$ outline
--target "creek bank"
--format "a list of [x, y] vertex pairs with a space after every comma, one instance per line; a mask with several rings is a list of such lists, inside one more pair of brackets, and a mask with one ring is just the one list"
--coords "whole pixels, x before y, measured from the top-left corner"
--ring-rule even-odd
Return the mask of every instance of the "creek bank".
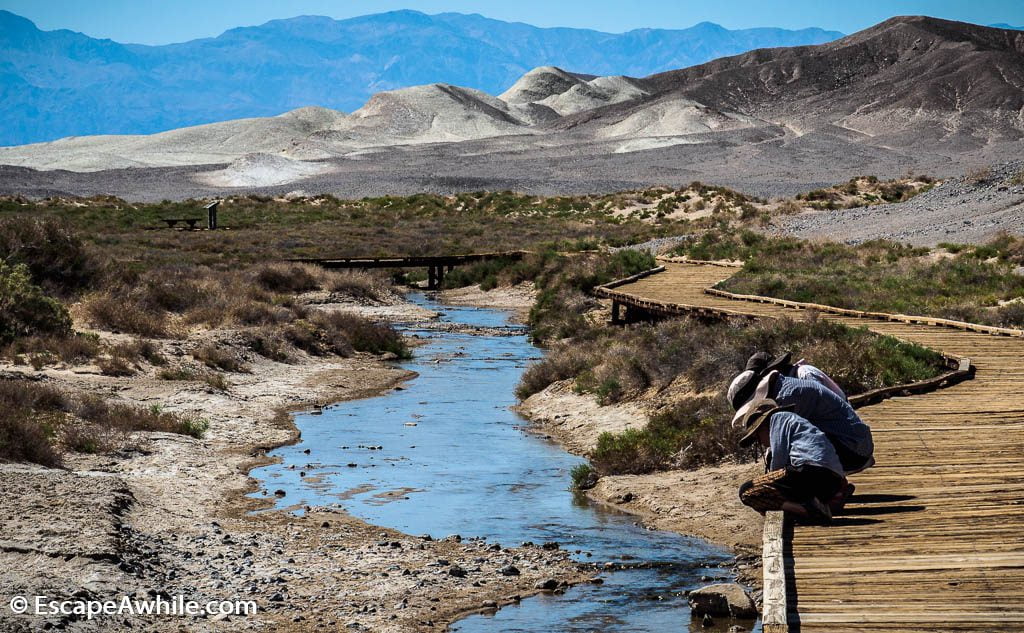
[[[763, 522], [761, 517], [741, 504], [736, 493], [740, 484], [761, 472], [761, 463], [728, 463], [691, 470], [673, 470], [640, 475], [605, 476], [585, 495], [592, 501], [640, 517], [646, 525], [699, 538], [730, 548], [740, 559], [738, 571], [745, 582], [760, 585], [759, 559]], [[574, 455], [585, 456], [595, 448], [598, 436], [604, 431], [617, 433], [629, 428], [644, 428], [648, 422], [647, 413], [642, 403], [630, 402], [601, 406], [592, 395], [575, 393], [572, 379], [554, 383], [520, 403], [515, 410], [530, 421], [529, 430], [549, 438]], [[453, 300], [460, 305], [497, 306], [527, 314], [537, 293], [523, 284], [514, 288], [503, 287], [484, 292], [477, 286], [439, 293], [441, 301]]]
[[[671, 470], [639, 475], [604, 476], [585, 494], [589, 499], [641, 517], [645, 523], [654, 527], [694, 536], [729, 548], [741, 556], [758, 551], [761, 545], [762, 518], [741, 504], [736, 493], [740, 484], [761, 471], [760, 463], [728, 463], [689, 470]], [[584, 456], [596, 446], [598, 436], [603, 432], [620, 432], [628, 428], [643, 428], [647, 423], [647, 415], [640, 403], [627, 403], [602, 406], [591, 395], [575, 393], [572, 389], [572, 380], [557, 382], [524, 400], [518, 407], [519, 412], [530, 420], [532, 429], [551, 438], [573, 453]]]
[[[494, 550], [481, 541], [427, 540], [368, 524], [334, 508], [309, 507], [301, 518], [281, 512], [250, 512], [269, 507], [270, 491], [262, 491], [267, 501], [247, 497], [258, 489], [248, 470], [267, 461], [265, 451], [297, 441], [298, 433], [289, 416], [274, 412], [382, 394], [415, 376], [367, 353], [347, 358], [316, 358], [299, 353], [290, 365], [258, 357], [248, 359], [249, 373], [227, 373], [230, 386], [222, 392], [197, 381], [158, 380], [153, 369], [130, 377], [105, 377], [93, 366], [63, 367], [36, 372], [22, 366], [4, 368], [10, 374], [36, 376], [52, 385], [100, 395], [142, 407], [158, 405], [168, 412], [194, 413], [210, 421], [203, 439], [164, 433], [136, 433], [122, 450], [104, 455], [67, 454], [64, 468], [54, 469], [24, 464], [0, 464], [0, 502], [4, 514], [0, 531], [0, 593], [7, 595], [44, 595], [52, 599], [108, 599], [182, 596], [188, 600], [254, 600], [260, 609], [256, 615], [209, 619], [168, 617], [108, 616], [88, 620], [65, 616], [3, 616], [1, 630], [33, 631], [57, 627], [78, 631], [154, 630], [244, 630], [311, 631], [340, 629], [387, 631], [441, 630], [459, 614], [535, 593], [548, 581], [576, 583], [593, 576], [561, 551], [527, 547]], [[395, 306], [318, 305], [318, 309], [370, 311], [384, 318], [430, 317], [416, 307], [397, 302]], [[182, 356], [195, 339], [232, 338], [228, 331], [205, 331], [185, 341], [157, 341], [167, 356]], [[504, 576], [497, 570], [512, 565], [521, 573]]]

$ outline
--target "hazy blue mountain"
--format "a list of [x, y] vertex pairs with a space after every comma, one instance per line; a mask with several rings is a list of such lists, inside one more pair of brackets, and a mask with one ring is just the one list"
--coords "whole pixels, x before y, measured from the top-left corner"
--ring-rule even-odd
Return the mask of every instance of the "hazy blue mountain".
[[637, 76], [689, 66], [758, 48], [822, 43], [841, 37], [841, 33], [816, 29], [791, 30], [763, 28], [732, 31], [708, 22], [683, 30], [640, 29], [621, 34], [566, 28], [543, 28], [454, 13], [428, 15], [414, 11], [398, 11], [343, 20], [312, 16], [272, 21], [259, 26], [230, 29], [218, 37], [161, 46], [123, 44], [66, 30], [40, 31], [31, 21], [6, 11], [0, 11], [0, 110], [5, 124], [0, 128], [0, 145], [19, 144], [87, 134], [148, 133], [212, 121], [276, 114], [311, 104], [352, 112], [378, 91], [440, 81], [499, 94], [526, 72], [538, 66], [552, 65], [576, 72], [603, 75], [623, 74]]
[[1024, 30], [1024, 26], [1015, 26], [1004, 23], [998, 23], [994, 24], [987, 25], [994, 28], [998, 28], [1012, 30]]

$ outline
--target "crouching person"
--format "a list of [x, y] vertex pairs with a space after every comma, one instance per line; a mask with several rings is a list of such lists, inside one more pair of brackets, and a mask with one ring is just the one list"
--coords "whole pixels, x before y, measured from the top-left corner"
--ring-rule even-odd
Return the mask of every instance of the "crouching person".
[[781, 406], [771, 399], [762, 399], [748, 409], [741, 422], [745, 430], [739, 445], [746, 447], [758, 442], [762, 447], [770, 449], [771, 459], [768, 472], [742, 485], [739, 492], [741, 502], [762, 513], [769, 511], [782, 511], [790, 513], [802, 523], [824, 525], [831, 524], [832, 516], [828, 503], [837, 497], [845, 485], [844, 469], [833, 445], [826, 435], [810, 422], [793, 412], [791, 407]]

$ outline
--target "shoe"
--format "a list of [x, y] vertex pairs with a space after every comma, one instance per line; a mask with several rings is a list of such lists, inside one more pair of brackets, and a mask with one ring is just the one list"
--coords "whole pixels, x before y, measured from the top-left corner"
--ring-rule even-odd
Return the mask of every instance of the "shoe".
[[807, 516], [803, 517], [794, 517], [797, 523], [803, 525], [810, 525], [827, 526], [832, 524], [832, 514], [829, 507], [816, 498], [814, 498], [802, 505], [807, 512]]

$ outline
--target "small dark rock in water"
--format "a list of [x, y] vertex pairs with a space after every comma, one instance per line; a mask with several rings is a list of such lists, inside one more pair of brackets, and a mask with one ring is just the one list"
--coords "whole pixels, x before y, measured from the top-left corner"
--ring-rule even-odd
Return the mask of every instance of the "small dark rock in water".
[[520, 575], [520, 570], [512, 565], [508, 565], [498, 569], [497, 571], [500, 575], [507, 576], [516, 576]]
[[728, 629], [728, 633], [745, 633], [746, 629], [745, 628], [738, 625], [733, 625]]
[[306, 476], [306, 472], [304, 471], [300, 471], [300, 477], [304, 477]]
[[595, 578], [591, 578], [588, 582], [595, 585], [600, 585], [604, 584], [604, 582], [603, 578], [597, 577], [593, 577]]
[[274, 495], [277, 497], [282, 497], [286, 496], [286, 491], [282, 489], [278, 489], [274, 491]]
[[490, 600], [486, 600], [482, 602], [482, 607], [485, 608], [490, 609], [497, 608], [497, 604], [496, 601]]
[[445, 538], [445, 540], [457, 542], [461, 542], [463, 540], [462, 539], [461, 535], [457, 534], [453, 534]]
[[457, 565], [453, 565], [448, 569], [448, 574], [453, 577], [462, 578], [466, 576], [466, 571]]
[[552, 578], [549, 578], [536, 583], [535, 588], [540, 590], [551, 591], [558, 587], [558, 581]]
[[355, 463], [348, 463], [346, 467], [353, 468], [357, 467], [357, 464]]
[[303, 453], [308, 455], [309, 454], [311, 453], [311, 449], [308, 449], [308, 448], [304, 450]]
[[558, 550], [560, 546], [557, 542], [547, 542], [542, 545], [542, 549], [547, 550]]
[[432, 541], [433, 539], [431, 535], [429, 534], [424, 534], [420, 536], [421, 539], [425, 541]]
[[757, 610], [753, 601], [741, 585], [734, 583], [721, 583], [703, 587], [689, 594], [688, 599], [692, 612], [696, 616], [717, 616], [741, 618], [756, 618]]

